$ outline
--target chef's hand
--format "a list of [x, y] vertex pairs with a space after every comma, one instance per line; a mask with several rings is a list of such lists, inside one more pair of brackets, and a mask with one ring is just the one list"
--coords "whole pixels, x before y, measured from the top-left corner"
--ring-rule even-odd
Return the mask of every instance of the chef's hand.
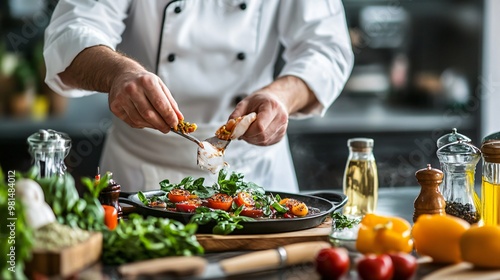
[[269, 85], [257, 91], [240, 101], [229, 118], [236, 118], [254, 112], [257, 114], [256, 120], [250, 126], [243, 136], [239, 138], [255, 145], [265, 146], [274, 144], [280, 141], [285, 135], [287, 130], [289, 114], [297, 112], [318, 102], [314, 94], [305, 83], [300, 78], [293, 76], [282, 76]]
[[125, 73], [115, 78], [111, 86], [108, 99], [110, 110], [118, 117], [134, 128], [153, 128], [165, 133], [169, 132], [171, 127], [176, 127], [178, 123], [179, 119], [183, 119], [176, 102], [168, 89], [161, 79], [154, 74], [146, 71]]
[[148, 71], [137, 62], [105, 46], [100, 45], [87, 48], [80, 52], [66, 69], [58, 75], [67, 86], [93, 91], [105, 92], [109, 93], [108, 100], [110, 110], [118, 117], [131, 126], [137, 128], [147, 127], [157, 129], [165, 133], [169, 132], [171, 127], [176, 127], [179, 121], [183, 117], [176, 102], [168, 89], [158, 76]]

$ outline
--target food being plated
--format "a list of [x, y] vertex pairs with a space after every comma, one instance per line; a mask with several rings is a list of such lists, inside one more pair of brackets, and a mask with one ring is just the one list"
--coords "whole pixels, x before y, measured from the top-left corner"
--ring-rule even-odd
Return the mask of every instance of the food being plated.
[[177, 131], [179, 131], [185, 134], [188, 134], [193, 132], [196, 131], [197, 127], [198, 126], [194, 123], [185, 122], [183, 119], [181, 119], [178, 124], [176, 128], [173, 128]]
[[243, 135], [247, 131], [249, 127], [256, 119], [256, 112], [249, 113], [250, 114], [233, 119], [228, 120], [226, 124], [222, 125], [216, 132], [215, 134], [219, 139], [224, 140], [232, 140], [237, 139]]
[[251, 114], [228, 120], [226, 124], [222, 125], [215, 133], [215, 137], [210, 138], [202, 141], [202, 147], [198, 147], [198, 152], [197, 163], [200, 168], [208, 170], [214, 174], [223, 168], [228, 165], [223, 158], [225, 150], [230, 141], [241, 137], [256, 119], [256, 112], [249, 113]]
[[306, 204], [298, 199], [266, 193], [263, 188], [251, 182], [244, 182], [242, 174], [236, 173], [229, 174], [223, 168], [219, 173], [217, 183], [211, 186], [204, 186], [204, 178], [195, 179], [191, 177], [186, 177], [178, 184], [173, 184], [166, 180], [159, 182], [162, 190], [158, 195], [147, 197], [141, 192], [137, 194], [144, 205], [157, 209], [174, 212], [193, 213], [190, 221], [199, 224], [204, 224], [215, 221], [217, 225], [213, 233], [226, 234], [231, 232], [235, 229], [242, 227], [238, 222], [243, 222], [266, 219], [287, 219], [303, 217], [320, 213], [319, 209]]

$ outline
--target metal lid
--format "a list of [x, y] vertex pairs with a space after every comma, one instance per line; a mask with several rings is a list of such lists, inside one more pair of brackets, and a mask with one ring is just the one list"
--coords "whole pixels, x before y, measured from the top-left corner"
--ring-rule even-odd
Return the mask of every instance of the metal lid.
[[459, 140], [455, 142], [445, 145], [438, 149], [437, 153], [436, 153], [441, 163], [445, 163], [466, 164], [471, 163], [476, 164], [479, 160], [481, 156], [481, 150], [473, 145], [469, 143], [462, 140]]
[[481, 149], [483, 156], [484, 160], [488, 162], [499, 163], [500, 163], [500, 140], [487, 140], [486, 142], [482, 144]]
[[71, 147], [71, 140], [67, 134], [63, 133], [50, 129], [46, 130], [41, 128], [38, 132], [33, 134], [28, 137], [27, 142], [30, 146], [30, 150], [53, 151], [68, 151]]
[[465, 142], [472, 142], [472, 140], [468, 137], [462, 134], [458, 133], [456, 128], [453, 128], [451, 133], [446, 134], [441, 137], [437, 140], [437, 147], [440, 148], [444, 146], [445, 145], [456, 142], [459, 140], [461, 140]]

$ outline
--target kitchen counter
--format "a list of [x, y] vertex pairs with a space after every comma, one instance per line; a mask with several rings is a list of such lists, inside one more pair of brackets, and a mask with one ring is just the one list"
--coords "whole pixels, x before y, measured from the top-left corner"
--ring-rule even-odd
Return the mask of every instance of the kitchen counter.
[[[376, 213], [386, 215], [394, 215], [402, 217], [412, 223], [413, 207], [413, 202], [420, 192], [420, 187], [401, 187], [399, 188], [384, 188], [379, 190], [379, 202]], [[320, 279], [311, 264], [305, 264], [303, 265], [289, 267], [278, 270], [241, 275], [229, 277], [225, 279], [236, 279], [240, 280], [247, 279]], [[80, 274], [80, 279], [121, 279], [114, 266], [104, 266], [97, 264]], [[209, 262], [216, 262], [223, 259], [246, 253], [241, 251], [236, 252], [210, 253], [204, 255]], [[431, 272], [443, 267], [443, 265], [425, 264], [421, 264], [414, 279], [420, 279]], [[196, 278], [166, 276], [160, 279], [213, 279], [214, 278]], [[348, 279], [358, 279], [355, 271], [351, 269]], [[355, 252], [350, 252], [351, 259], [354, 260], [359, 254]], [[150, 278], [142, 277], [138, 279], [159, 279], [161, 278], [157, 277]]]

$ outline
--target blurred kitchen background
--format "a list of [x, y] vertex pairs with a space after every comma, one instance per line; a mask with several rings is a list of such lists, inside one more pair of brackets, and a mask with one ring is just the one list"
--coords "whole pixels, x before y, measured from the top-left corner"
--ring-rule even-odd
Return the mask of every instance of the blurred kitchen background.
[[[496, 107], [500, 107], [500, 98], [496, 96], [500, 79], [500, 57], [495, 50], [500, 40], [500, 20], [493, 15], [500, 13], [500, 0], [343, 0], [356, 60], [351, 77], [342, 94], [323, 118], [290, 121], [289, 138], [300, 186], [302, 190], [321, 189], [341, 189], [344, 169], [348, 154], [347, 139], [354, 137], [369, 137], [375, 140], [374, 152], [378, 167], [380, 187], [393, 187], [417, 185], [414, 172], [429, 163], [438, 168], [435, 142], [439, 137], [455, 128], [472, 139], [479, 146], [483, 136], [500, 129]], [[27, 170], [31, 164], [26, 142], [27, 137], [41, 128], [49, 128], [70, 134], [74, 145], [66, 161], [69, 171], [76, 177], [94, 175], [110, 120], [106, 95], [96, 95], [79, 99], [66, 99], [55, 94], [43, 84], [44, 66], [42, 54], [43, 33], [57, 0], [1, 0], [0, 5], [0, 133], [0, 165], [5, 170]], [[480, 174], [480, 163], [476, 172]]]

